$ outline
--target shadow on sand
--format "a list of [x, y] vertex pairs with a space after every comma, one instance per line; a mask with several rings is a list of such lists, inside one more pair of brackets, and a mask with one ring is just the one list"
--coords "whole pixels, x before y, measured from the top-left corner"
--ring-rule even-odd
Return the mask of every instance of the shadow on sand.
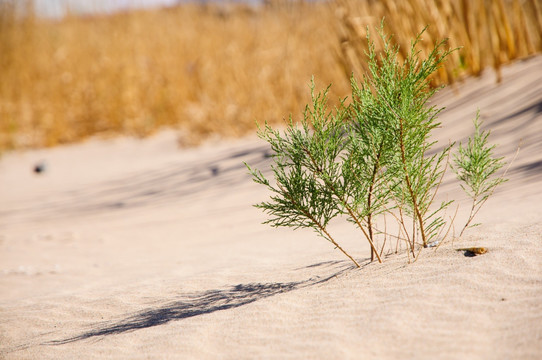
[[251, 178], [245, 165], [244, 160], [257, 168], [269, 168], [271, 152], [266, 144], [259, 144], [245, 149], [236, 148], [193, 161], [179, 160], [169, 164], [165, 164], [158, 168], [137, 172], [74, 190], [61, 191], [37, 204], [33, 202], [27, 205], [21, 203], [12, 208], [0, 209], [0, 220], [18, 214], [24, 214], [25, 218], [37, 221], [52, 219], [109, 214], [125, 210], [148, 209], [166, 204], [176, 203], [180, 206], [189, 201], [207, 201], [240, 184], [252, 184]]
[[239, 284], [222, 289], [216, 289], [180, 296], [181, 300], [166, 302], [155, 307], [146, 309], [127, 316], [123, 319], [116, 321], [101, 322], [94, 325], [88, 330], [74, 336], [46, 342], [41, 345], [60, 345], [88, 339], [129, 332], [161, 325], [174, 321], [240, 307], [263, 299], [295, 290], [305, 288], [324, 283], [345, 272], [354, 269], [354, 266], [342, 261], [310, 265], [309, 268], [322, 267], [333, 268], [332, 273], [321, 277], [313, 277], [306, 280], [294, 282], [256, 283]]

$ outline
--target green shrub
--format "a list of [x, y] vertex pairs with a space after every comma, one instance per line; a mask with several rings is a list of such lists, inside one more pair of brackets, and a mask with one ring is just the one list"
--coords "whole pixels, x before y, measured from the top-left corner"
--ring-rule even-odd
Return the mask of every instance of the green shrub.
[[[352, 256], [347, 253], [329, 233], [328, 224], [334, 217], [343, 217], [357, 227], [371, 247], [371, 261], [376, 257], [380, 263], [383, 247], [377, 248], [376, 237], [387, 234], [376, 227], [376, 219], [381, 215], [392, 214], [401, 229], [398, 238], [406, 242], [409, 254], [416, 256], [416, 249], [438, 244], [451, 228], [443, 215], [452, 201], [435, 204], [435, 198], [448, 164], [449, 155], [454, 144], [450, 144], [441, 151], [429, 156], [435, 144], [430, 138], [432, 130], [438, 126], [437, 115], [442, 109], [427, 106], [427, 102], [437, 90], [430, 87], [429, 78], [453, 50], [445, 50], [445, 41], [438, 43], [426, 59], [422, 60], [416, 48], [423, 32], [412, 42], [407, 58], [402, 62], [398, 61], [399, 48], [383, 31], [381, 26], [379, 33], [384, 45], [382, 54], [378, 55], [368, 30], [368, 72], [359, 83], [353, 76], [351, 80], [352, 99], [348, 106], [343, 100], [338, 108], [330, 110], [327, 104], [328, 88], [320, 93], [315, 93], [314, 79], [311, 84], [312, 103], [305, 108], [303, 119], [298, 125], [290, 118], [287, 129], [282, 133], [266, 124], [257, 134], [271, 145], [274, 163], [271, 167], [275, 180], [272, 184], [260, 171], [247, 166], [255, 182], [265, 185], [273, 194], [269, 201], [254, 205], [271, 215], [266, 223], [276, 227], [311, 228], [333, 245], [359, 266]], [[473, 207], [466, 228], [497, 185], [503, 182], [503, 178], [493, 179], [495, 172], [502, 166], [501, 159], [493, 159], [486, 143], [488, 134], [479, 132], [479, 125], [475, 121], [476, 133], [465, 149], [460, 145], [454, 168], [468, 193], [473, 197]]]

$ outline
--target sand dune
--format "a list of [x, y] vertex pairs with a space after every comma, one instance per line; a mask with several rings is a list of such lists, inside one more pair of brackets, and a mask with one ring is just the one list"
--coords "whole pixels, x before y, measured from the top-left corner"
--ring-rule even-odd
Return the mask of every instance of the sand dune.
[[[348, 224], [335, 226], [336, 237], [363, 265], [357, 270], [326, 242], [307, 231], [270, 228], [260, 224], [266, 217], [251, 206], [269, 195], [248, 177], [243, 161], [264, 169], [269, 163], [267, 144], [255, 138], [210, 143], [194, 149], [177, 149], [175, 132], [165, 132], [146, 140], [125, 139], [93, 140], [83, 144], [41, 150], [4, 154], [0, 161], [0, 359], [30, 359], [155, 358], [166, 359], [284, 359], [541, 359], [542, 353], [542, 57], [534, 57], [502, 69], [503, 82], [497, 84], [492, 72], [439, 92], [433, 103], [448, 107], [440, 116], [442, 127], [435, 133], [442, 145], [450, 139], [463, 140], [471, 134], [474, 114], [479, 107], [486, 128], [492, 129], [492, 141], [501, 144], [496, 152], [510, 160], [522, 141], [521, 153], [509, 170], [510, 178], [480, 212], [481, 226], [470, 230], [463, 238], [423, 252], [417, 262], [408, 264], [407, 254], [390, 254], [382, 264], [368, 262], [368, 247]], [[451, 173], [443, 184], [442, 193], [464, 200]], [[456, 248], [481, 245], [489, 250], [483, 256], [467, 257]], [[46, 171], [38, 175], [31, 171], [36, 162], [44, 162]], [[465, 206], [457, 218], [466, 217]]]

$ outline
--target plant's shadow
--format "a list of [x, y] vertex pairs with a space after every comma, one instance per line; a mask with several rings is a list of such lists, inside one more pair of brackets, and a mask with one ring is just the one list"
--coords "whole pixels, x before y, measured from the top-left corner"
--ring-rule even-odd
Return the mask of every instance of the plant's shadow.
[[0, 209], [0, 220], [13, 222], [22, 221], [16, 216], [24, 213], [24, 219], [30, 219], [34, 221], [82, 216], [104, 215], [125, 210], [147, 210], [153, 207], [176, 203], [181, 205], [189, 201], [212, 201], [217, 196], [239, 184], [251, 183], [249, 174], [243, 161], [262, 168], [268, 167], [270, 162], [270, 148], [263, 143], [245, 148], [233, 148], [226, 151], [189, 161], [183, 159], [152, 169], [137, 172], [72, 190], [62, 190], [40, 202], [32, 201], [15, 205], [14, 207]]
[[[240, 284], [222, 289], [217, 289], [184, 295], [178, 300], [163, 303], [156, 307], [143, 310], [127, 316], [123, 319], [116, 321], [101, 322], [94, 325], [88, 330], [74, 336], [46, 342], [42, 345], [61, 345], [87, 339], [119, 334], [161, 325], [171, 322], [201, 315], [210, 314], [218, 311], [236, 308], [276, 295], [324, 283], [337, 276], [354, 268], [354, 266], [344, 262], [332, 263], [334, 269], [333, 273], [320, 277], [313, 277], [306, 280], [291, 282], [261, 283], [254, 283]], [[310, 266], [312, 267], [330, 265], [325, 263]]]

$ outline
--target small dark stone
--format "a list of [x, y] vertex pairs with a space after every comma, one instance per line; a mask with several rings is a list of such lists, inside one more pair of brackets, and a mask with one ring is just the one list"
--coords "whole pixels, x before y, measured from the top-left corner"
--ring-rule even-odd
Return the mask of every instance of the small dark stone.
[[35, 165], [33, 171], [35, 172], [33, 173], [39, 174], [44, 173], [46, 169], [46, 166], [44, 162], [40, 162]]

